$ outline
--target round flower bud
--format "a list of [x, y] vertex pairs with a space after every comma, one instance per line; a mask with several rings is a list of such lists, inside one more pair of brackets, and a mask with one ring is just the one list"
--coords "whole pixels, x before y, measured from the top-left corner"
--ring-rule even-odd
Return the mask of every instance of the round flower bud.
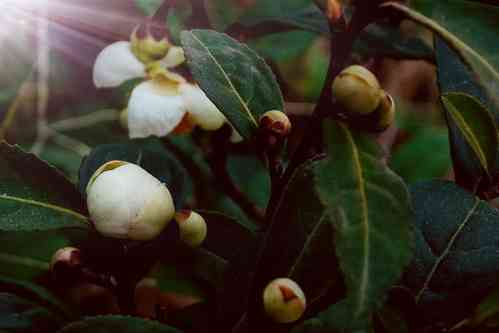
[[276, 110], [272, 110], [265, 113], [260, 117], [259, 122], [262, 129], [266, 130], [283, 137], [288, 135], [291, 131], [292, 127], [291, 123], [287, 115], [283, 112]]
[[394, 122], [395, 118], [395, 103], [392, 97], [388, 93], [384, 93], [384, 95], [381, 101], [380, 105], [376, 111], [378, 114], [377, 129], [381, 131], [386, 130]]
[[132, 52], [142, 63], [146, 64], [163, 59], [167, 54], [171, 45], [169, 41], [166, 29], [155, 27], [150, 22], [146, 22], [137, 26], [132, 33], [130, 39]]
[[369, 70], [364, 67], [358, 65], [354, 65], [343, 70], [336, 78], [333, 83], [332, 88], [333, 97], [349, 112], [356, 114], [368, 114], [377, 109], [383, 96], [383, 92], [377, 79]]
[[137, 165], [123, 161], [110, 161], [101, 166], [93, 175], [86, 188], [88, 210], [98, 232], [105, 236], [123, 239], [138, 240], [150, 240], [158, 236], [174, 215], [175, 211], [173, 200], [168, 188], [156, 178]]
[[81, 253], [79, 249], [74, 247], [65, 247], [56, 251], [52, 257], [50, 265], [50, 269], [52, 272], [57, 265], [64, 265], [65, 267], [72, 268], [80, 266], [82, 262], [81, 259]]
[[279, 278], [270, 282], [266, 287], [263, 293], [263, 303], [266, 314], [276, 322], [281, 323], [291, 323], [296, 321], [304, 314], [306, 307], [306, 301], [305, 296], [299, 285], [289, 278]]
[[180, 239], [185, 243], [192, 247], [196, 247], [200, 246], [205, 239], [207, 234], [207, 226], [205, 221], [203, 217], [199, 214], [193, 211], [188, 210], [184, 210], [179, 212], [175, 215], [175, 219], [179, 227]]

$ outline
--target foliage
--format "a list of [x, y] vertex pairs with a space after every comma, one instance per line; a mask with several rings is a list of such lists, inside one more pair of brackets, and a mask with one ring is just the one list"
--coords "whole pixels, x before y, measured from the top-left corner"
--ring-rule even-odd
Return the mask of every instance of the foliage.
[[[127, 55], [108, 60], [108, 71], [120, 69], [98, 92], [87, 77], [90, 69], [76, 67], [54, 43], [44, 50], [43, 19], [58, 21], [57, 15], [37, 19], [37, 61], [32, 59], [29, 75], [23, 63], [0, 88], [0, 332], [294, 332], [494, 332], [499, 326], [499, 212], [495, 206], [499, 191], [499, 57], [493, 42], [499, 31], [499, 6], [488, 1], [461, 0], [393, 2], [388, 1], [218, 0], [190, 1], [135, 0], [134, 12], [141, 24], [132, 38], [114, 35], [102, 37], [120, 41]], [[142, 241], [105, 236], [94, 226], [92, 209], [87, 208], [87, 188], [124, 165], [116, 160], [136, 164], [172, 196], [176, 216], [154, 237]], [[97, 202], [105, 206], [111, 228], [127, 228], [126, 236], [149, 224], [165, 202], [144, 202], [138, 191], [123, 194], [118, 182], [116, 188], [104, 188]], [[293, 323], [277, 323], [266, 313], [263, 292], [267, 285], [278, 278], [290, 278], [307, 298], [302, 317]], [[375, 101], [370, 114], [355, 114], [331, 91], [332, 83], [345, 68], [356, 63], [376, 73], [380, 83], [360, 69], [353, 80], [366, 81]], [[199, 231], [186, 227], [193, 209], [201, 216], [196, 222], [208, 231], [199, 248], [182, 242], [183, 233]], [[427, 69], [431, 79], [406, 78], [402, 68], [407, 63]], [[279, 286], [284, 311], [298, 298], [295, 289]], [[166, 45], [162, 58], [141, 62], [136, 52], [155, 52]], [[127, 137], [132, 120], [140, 123], [144, 137]], [[50, 76], [46, 77], [42, 60], [57, 52]], [[152, 137], [165, 122], [173, 128], [166, 137]], [[55, 251], [71, 246], [77, 255], [68, 258]], [[266, 117], [271, 110], [281, 111], [278, 119]], [[419, 83], [413, 97], [405, 90]], [[386, 131], [378, 125], [383, 122], [392, 124]], [[107, 19], [118, 17], [111, 10]]]

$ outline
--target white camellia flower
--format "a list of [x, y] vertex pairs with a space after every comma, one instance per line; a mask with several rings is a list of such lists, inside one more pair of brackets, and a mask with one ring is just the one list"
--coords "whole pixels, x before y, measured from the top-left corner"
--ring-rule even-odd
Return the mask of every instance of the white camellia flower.
[[[181, 75], [168, 70], [185, 62], [184, 50], [180, 47], [171, 46], [164, 58], [159, 61], [145, 64], [134, 55], [130, 42], [121, 41], [112, 44], [101, 51], [95, 62], [93, 74], [94, 84], [99, 88], [107, 88], [116, 87], [131, 79], [138, 78], [150, 78], [138, 85], [132, 91], [127, 107], [129, 136], [133, 138], [143, 138], [151, 135], [161, 137], [171, 133], [181, 122], [185, 115], [189, 115], [189, 121], [205, 130], [217, 130], [223, 126], [227, 119], [209, 99], [197, 84], [188, 83]], [[243, 140], [234, 129], [231, 141], [236, 142]]]
[[173, 199], [167, 187], [156, 178], [139, 166], [125, 161], [110, 161], [101, 166], [93, 175], [86, 188], [88, 210], [97, 231], [105, 236], [116, 238], [147, 241], [157, 237], [174, 216], [175, 210]]

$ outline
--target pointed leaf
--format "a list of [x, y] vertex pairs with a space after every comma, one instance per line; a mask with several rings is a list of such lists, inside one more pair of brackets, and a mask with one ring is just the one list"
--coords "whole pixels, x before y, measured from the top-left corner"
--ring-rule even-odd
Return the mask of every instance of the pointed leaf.
[[66, 179], [60, 172], [32, 154], [26, 153], [19, 148], [3, 142], [0, 145], [0, 159], [5, 162], [8, 169], [0, 177], [0, 231], [27, 231], [50, 230], [66, 228], [88, 228], [89, 224], [85, 215], [81, 197], [73, 184]]
[[380, 161], [379, 148], [368, 138], [347, 128], [344, 124], [328, 121], [325, 133], [329, 156], [316, 171], [317, 187], [321, 201], [326, 205], [335, 228], [335, 240], [336, 252], [344, 278], [347, 290], [347, 298], [342, 303], [348, 310], [347, 317], [334, 324], [344, 328], [366, 325], [369, 314], [380, 305], [387, 290], [400, 276], [411, 256], [412, 242], [410, 223], [412, 215], [408, 192], [402, 180]]
[[187, 59], [188, 65], [195, 79], [210, 99], [219, 109], [244, 138], [250, 138], [257, 128], [260, 116], [268, 110], [283, 110], [283, 98], [273, 73], [264, 61], [253, 51], [245, 45], [224, 34], [208, 30], [182, 31], [181, 39]]
[[441, 97], [442, 103], [446, 112], [446, 118], [449, 125], [449, 136], [451, 143], [451, 148], [457, 182], [470, 190], [473, 191], [473, 185], [477, 184], [481, 178], [487, 175], [490, 177], [495, 167], [496, 156], [498, 147], [497, 129], [492, 115], [487, 109], [471, 96], [459, 93], [448, 93]]
[[488, 204], [450, 181], [432, 181], [417, 184], [411, 187], [411, 193], [416, 216], [414, 221], [416, 246], [414, 258], [405, 276], [406, 283], [413, 291], [424, 315], [422, 319], [430, 323], [439, 320], [450, 320], [463, 317], [469, 314], [480, 299], [497, 281], [499, 274], [499, 212]]
[[177, 329], [171, 327], [160, 323], [156, 321], [148, 320], [140, 318], [126, 316], [112, 315], [106, 316], [88, 317], [80, 321], [71, 323], [57, 332], [60, 333], [105, 333], [109, 332], [132, 333], [180, 333]]

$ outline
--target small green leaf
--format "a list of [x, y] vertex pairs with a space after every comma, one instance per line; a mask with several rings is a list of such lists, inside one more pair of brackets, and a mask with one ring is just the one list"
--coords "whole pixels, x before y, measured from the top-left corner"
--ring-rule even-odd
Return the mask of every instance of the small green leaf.
[[283, 111], [283, 98], [273, 73], [264, 61], [253, 50], [224, 34], [208, 30], [182, 31], [181, 39], [187, 59], [188, 65], [195, 79], [202, 89], [244, 138], [250, 138], [258, 126], [259, 117], [267, 111], [275, 109]]
[[60, 333], [106, 333], [110, 332], [131, 333], [181, 333], [177, 329], [160, 323], [156, 321], [148, 320], [140, 318], [126, 316], [113, 315], [88, 317], [80, 321], [71, 323], [57, 332]]
[[411, 258], [412, 236], [410, 225], [412, 214], [408, 191], [402, 180], [380, 161], [379, 149], [370, 138], [348, 129], [344, 124], [328, 121], [326, 125], [325, 136], [327, 145], [328, 157], [316, 171], [317, 187], [321, 201], [328, 207], [330, 217], [335, 228], [335, 242], [336, 252], [344, 278], [347, 290], [347, 297], [342, 303], [347, 317], [330, 324], [345, 328], [357, 326], [361, 327], [367, 323], [368, 315], [380, 305], [387, 290], [400, 276]]
[[413, 260], [405, 275], [406, 285], [412, 289], [423, 314], [421, 320], [429, 323], [439, 320], [454, 320], [469, 315], [482, 296], [495, 285], [499, 276], [499, 212], [487, 203], [474, 196], [454, 183], [445, 181], [432, 181], [417, 184], [411, 187], [411, 192], [416, 219], [414, 220], [416, 248]]
[[[491, 113], [475, 99], [471, 96], [459, 93], [449, 93], [442, 96], [441, 99], [446, 112], [446, 118], [449, 125], [449, 136], [451, 143], [451, 149], [455, 167], [457, 180], [464, 180], [468, 184], [473, 184], [479, 181], [484, 176], [484, 172], [491, 177], [495, 166], [496, 157], [498, 146], [497, 129]], [[478, 170], [471, 168], [472, 162], [468, 159], [475, 159], [481, 167]], [[469, 152], [468, 146], [471, 150], [472, 156], [460, 154], [465, 151]], [[459, 147], [464, 144], [467, 147]]]

